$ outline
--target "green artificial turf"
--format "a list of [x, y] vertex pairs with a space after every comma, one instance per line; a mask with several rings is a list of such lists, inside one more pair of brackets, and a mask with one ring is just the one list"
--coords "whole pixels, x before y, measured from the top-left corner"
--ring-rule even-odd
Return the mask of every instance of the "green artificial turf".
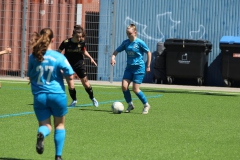
[[[81, 85], [76, 86], [78, 102], [77, 106], [73, 108], [69, 108], [69, 112], [66, 116], [66, 137], [65, 144], [62, 156], [64, 160], [236, 160], [240, 159], [240, 108], [239, 104], [240, 98], [240, 93], [234, 93], [169, 89], [141, 88], [146, 96], [151, 107], [149, 114], [145, 115], [141, 114], [143, 106], [135, 94], [131, 91], [134, 104], [136, 108], [130, 113], [114, 114], [111, 111], [111, 104], [115, 101], [121, 101], [124, 105], [126, 110], [127, 105], [123, 97], [121, 87], [93, 85], [94, 94], [99, 103], [99, 108], [93, 107], [92, 103], [84, 89]], [[43, 155], [38, 155], [35, 150], [36, 138], [38, 124], [33, 111], [33, 97], [31, 93], [30, 86], [26, 82], [2, 81], [2, 87], [0, 91], [0, 160], [49, 160], [54, 159], [55, 152], [53, 136], [54, 130], [45, 140], [45, 149]], [[71, 102], [70, 95], [68, 101]]]

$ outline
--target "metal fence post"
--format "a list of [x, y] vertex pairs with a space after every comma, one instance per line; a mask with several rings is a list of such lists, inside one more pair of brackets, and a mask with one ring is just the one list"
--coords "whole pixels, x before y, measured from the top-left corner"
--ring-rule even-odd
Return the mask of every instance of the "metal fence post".
[[[111, 42], [110, 40], [111, 46], [110, 55], [110, 59], [111, 61], [111, 56], [115, 49], [115, 40], [116, 24], [116, 2], [117, 4], [116, 0], [113, 0], [112, 4], [113, 6], [113, 10], [110, 12], [112, 12], [111, 16], [112, 16], [111, 20], [112, 18], [112, 24], [111, 22], [112, 27], [111, 34]], [[110, 68], [110, 83], [114, 82], [113, 81], [114, 72], [114, 68], [112, 65]], [[110, 65], [110, 62], [107, 63]]]
[[25, 76], [25, 65], [26, 61], [25, 63], [26, 53], [26, 40], [27, 24], [27, 14], [28, 4], [28, 0], [24, 0], [23, 10], [23, 14], [22, 29], [22, 33], [21, 48], [21, 77], [24, 78]]

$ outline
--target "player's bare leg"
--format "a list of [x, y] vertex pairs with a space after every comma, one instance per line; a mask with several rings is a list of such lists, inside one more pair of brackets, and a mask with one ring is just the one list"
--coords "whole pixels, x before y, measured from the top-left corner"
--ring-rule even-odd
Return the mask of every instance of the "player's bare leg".
[[77, 103], [76, 92], [75, 87], [73, 81], [69, 81], [67, 80], [68, 87], [69, 93], [70, 97], [71, 95], [72, 100], [71, 105], [70, 103], [69, 107], [75, 107]]

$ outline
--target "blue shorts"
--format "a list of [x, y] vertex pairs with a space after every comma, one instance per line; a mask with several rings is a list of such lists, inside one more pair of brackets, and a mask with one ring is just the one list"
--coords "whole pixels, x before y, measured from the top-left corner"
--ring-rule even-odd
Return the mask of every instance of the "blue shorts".
[[67, 114], [68, 110], [67, 105], [67, 97], [65, 93], [59, 94], [39, 93], [41, 94], [38, 94], [34, 95], [34, 110], [38, 121], [42, 121], [47, 119], [52, 115], [56, 117], [61, 117]]
[[126, 79], [131, 81], [137, 84], [141, 84], [143, 80], [145, 73], [134, 73], [131, 71], [127, 69], [124, 71], [123, 79]]

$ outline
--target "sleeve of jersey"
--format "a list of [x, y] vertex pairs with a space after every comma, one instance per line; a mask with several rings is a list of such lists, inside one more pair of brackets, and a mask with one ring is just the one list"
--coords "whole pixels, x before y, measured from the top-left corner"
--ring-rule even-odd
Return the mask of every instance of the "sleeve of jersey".
[[142, 41], [141, 44], [142, 49], [146, 52], [149, 52], [150, 50], [146, 44], [146, 43]]
[[123, 42], [122, 43], [116, 50], [118, 52], [122, 52], [125, 48], [125, 41]]
[[69, 76], [74, 74], [74, 72], [71, 66], [68, 61], [65, 57], [61, 56], [62, 57], [60, 61], [60, 67], [63, 71], [65, 76]]
[[64, 41], [60, 44], [59, 49], [60, 51], [61, 49], [61, 51], [65, 49], [65, 46]]
[[86, 46], [83, 46], [85, 47], [81, 47], [83, 48], [80, 50], [85, 51], [86, 51]]

